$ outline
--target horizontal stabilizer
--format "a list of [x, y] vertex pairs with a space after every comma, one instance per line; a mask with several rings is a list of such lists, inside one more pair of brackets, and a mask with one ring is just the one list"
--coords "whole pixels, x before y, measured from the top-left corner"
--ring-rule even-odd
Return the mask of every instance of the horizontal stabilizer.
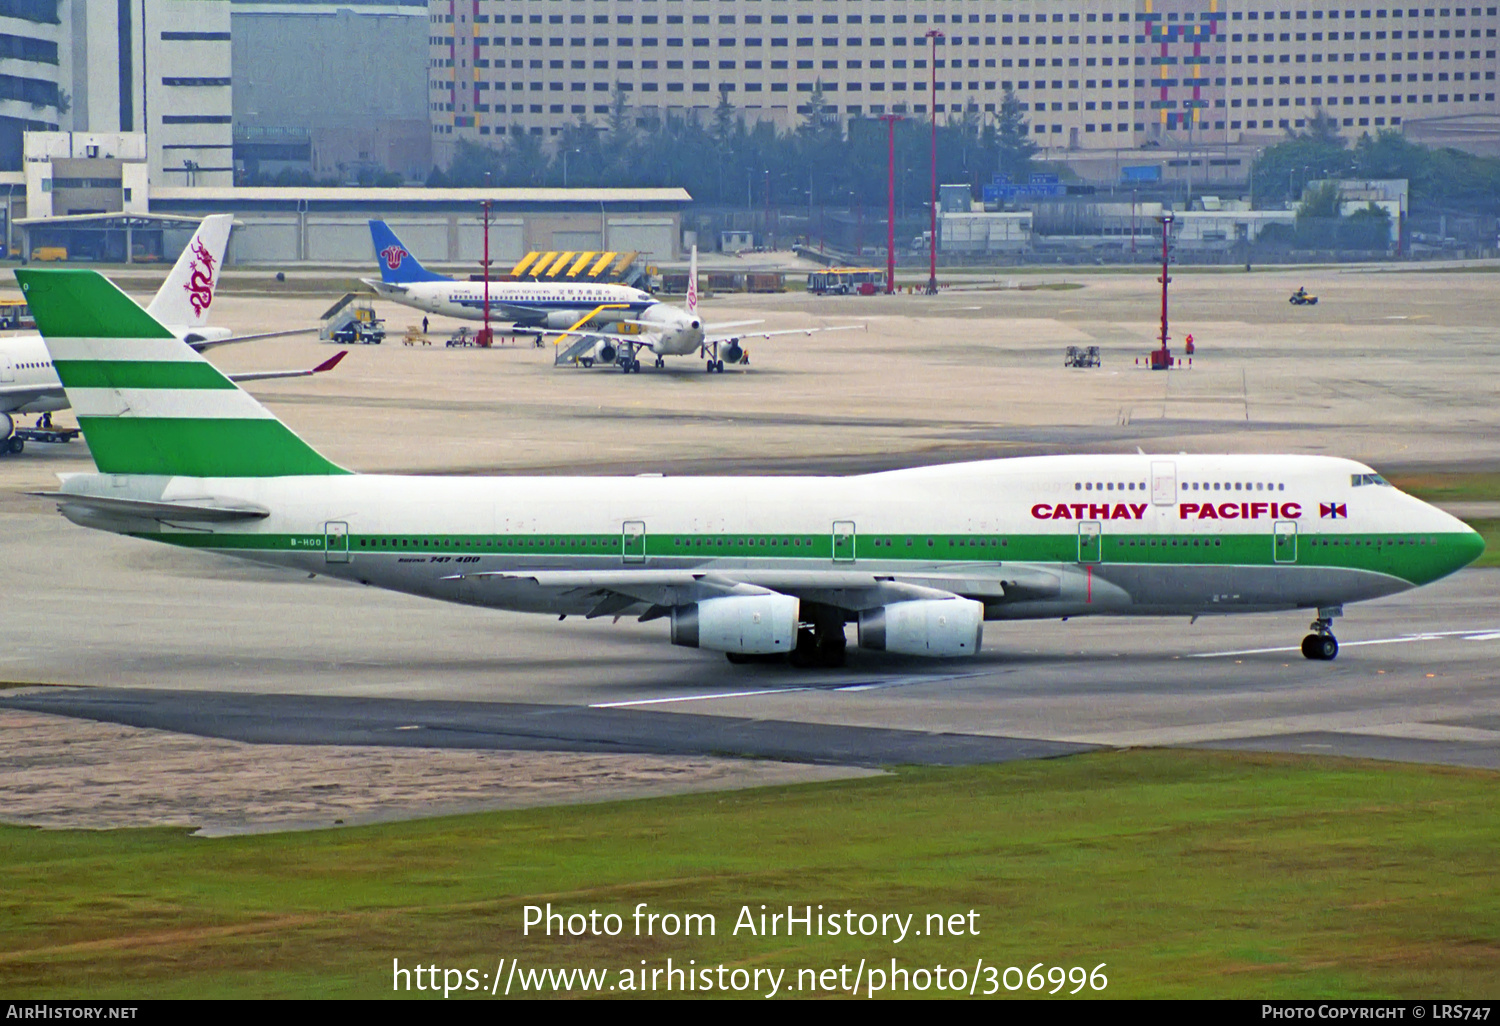
[[28, 495], [56, 500], [60, 510], [77, 509], [92, 513], [115, 516], [179, 522], [215, 523], [259, 519], [269, 516], [269, 510], [253, 504], [241, 503], [230, 504], [207, 498], [179, 500], [139, 500], [58, 492], [27, 492]]

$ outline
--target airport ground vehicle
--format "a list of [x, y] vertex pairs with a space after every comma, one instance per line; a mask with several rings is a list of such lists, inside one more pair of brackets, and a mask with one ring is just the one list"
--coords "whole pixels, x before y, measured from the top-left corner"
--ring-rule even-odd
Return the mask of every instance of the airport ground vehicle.
[[1300, 288], [1290, 296], [1289, 302], [1293, 305], [1317, 305], [1318, 301], [1318, 296], [1308, 293], [1304, 289]]
[[[826, 269], [810, 273], [807, 280], [807, 292], [818, 295], [831, 294], [845, 295], [857, 292], [866, 296], [885, 289], [885, 269], [866, 267], [831, 267]], [[868, 292], [863, 289], [865, 285], [873, 286]]]
[[0, 456], [23, 453], [26, 442], [67, 443], [77, 438], [81, 432], [79, 428], [54, 427], [51, 421], [51, 415], [49, 411], [41, 415], [32, 427], [16, 427], [9, 436], [0, 440]]
[[0, 299], [0, 330], [35, 329], [35, 322], [25, 301], [17, 299]]
[[1102, 364], [1099, 346], [1080, 347], [1076, 346], [1068, 346], [1065, 355], [1064, 367], [1098, 367]]

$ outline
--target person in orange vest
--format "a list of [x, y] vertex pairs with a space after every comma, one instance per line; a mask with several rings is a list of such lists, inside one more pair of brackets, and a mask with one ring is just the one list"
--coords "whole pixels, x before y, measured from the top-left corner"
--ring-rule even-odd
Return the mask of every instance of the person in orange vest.
[[1190, 333], [1186, 335], [1185, 342], [1185, 351], [1188, 356], [1194, 354], [1195, 349], [1193, 335]]

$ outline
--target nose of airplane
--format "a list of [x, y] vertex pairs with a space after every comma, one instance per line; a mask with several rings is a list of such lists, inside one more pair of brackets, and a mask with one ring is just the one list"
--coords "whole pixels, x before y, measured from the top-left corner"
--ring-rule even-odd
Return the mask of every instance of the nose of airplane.
[[1483, 537], [1476, 531], [1470, 529], [1464, 534], [1456, 535], [1452, 543], [1453, 555], [1455, 561], [1454, 570], [1460, 569], [1476, 561], [1483, 553], [1486, 547]]
[[1428, 556], [1424, 583], [1452, 574], [1476, 561], [1484, 552], [1486, 545], [1482, 536], [1462, 521], [1441, 510], [1430, 507], [1426, 530], [1432, 531]]

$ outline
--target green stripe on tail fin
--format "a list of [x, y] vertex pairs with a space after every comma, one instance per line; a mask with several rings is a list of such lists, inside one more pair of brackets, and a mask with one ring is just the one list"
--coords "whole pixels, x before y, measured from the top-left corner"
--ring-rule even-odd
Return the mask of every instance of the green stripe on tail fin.
[[173, 335], [107, 279], [90, 270], [19, 270], [15, 271], [100, 472], [106, 473], [206, 477], [255, 477], [348, 474], [321, 455], [195, 351]]

